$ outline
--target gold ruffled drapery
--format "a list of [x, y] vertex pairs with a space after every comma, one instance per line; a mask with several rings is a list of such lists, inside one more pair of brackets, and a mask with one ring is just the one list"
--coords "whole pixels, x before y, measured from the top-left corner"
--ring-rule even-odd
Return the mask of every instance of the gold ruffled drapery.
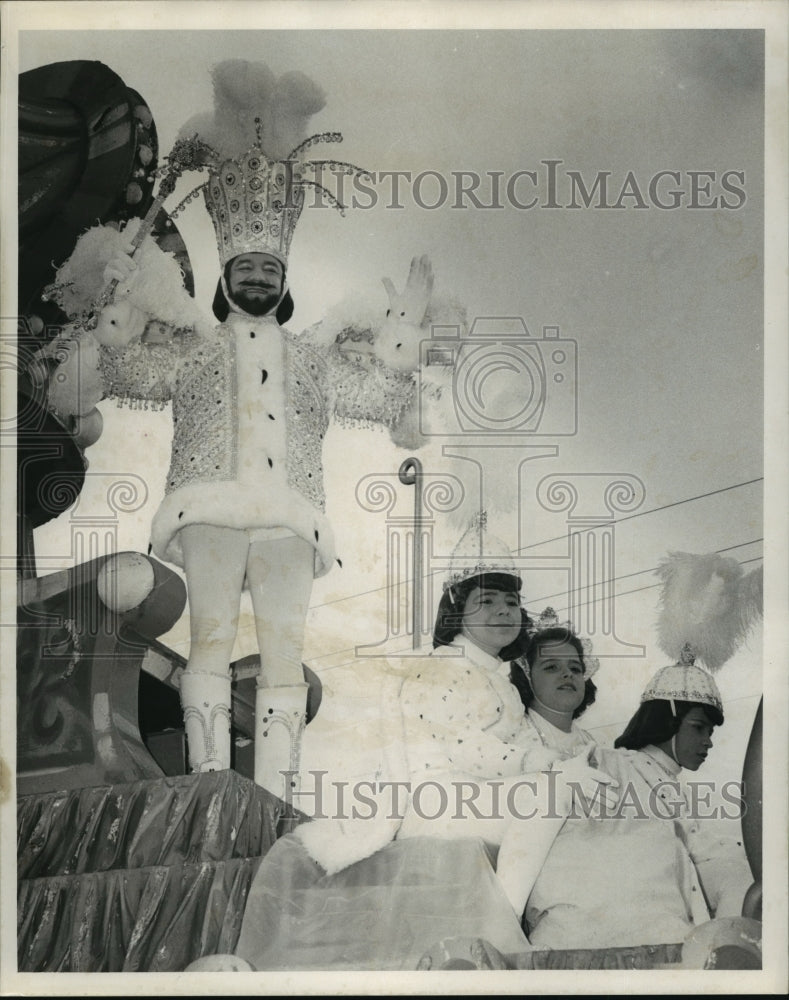
[[201, 955], [234, 951], [249, 888], [261, 860], [276, 839], [300, 821], [282, 802], [236, 772], [228, 771], [21, 797], [18, 801], [18, 966], [20, 971], [178, 971]]
[[249, 886], [261, 859], [256, 858], [188, 865], [175, 865], [21, 881], [18, 896], [18, 962], [20, 971], [108, 972], [174, 971], [183, 970], [193, 959], [209, 954], [233, 952], [237, 940]]

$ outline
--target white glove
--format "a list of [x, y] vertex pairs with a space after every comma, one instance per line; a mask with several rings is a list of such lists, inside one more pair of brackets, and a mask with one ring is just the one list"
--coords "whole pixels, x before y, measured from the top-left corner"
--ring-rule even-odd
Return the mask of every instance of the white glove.
[[128, 244], [126, 254], [119, 254], [111, 258], [104, 270], [103, 274], [104, 286], [108, 285], [112, 281], [116, 281], [122, 284], [129, 283], [137, 269], [137, 265], [131, 255], [133, 248], [131, 244]]
[[432, 293], [434, 280], [431, 263], [427, 255], [412, 258], [404, 292], [398, 293], [391, 279], [385, 276], [382, 280], [388, 295], [390, 305], [386, 315], [398, 321], [419, 327], [423, 322]]

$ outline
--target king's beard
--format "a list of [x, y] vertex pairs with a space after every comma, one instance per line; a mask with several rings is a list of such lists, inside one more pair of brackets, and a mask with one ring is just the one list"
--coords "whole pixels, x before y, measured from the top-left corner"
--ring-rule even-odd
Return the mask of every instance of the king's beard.
[[234, 304], [248, 314], [257, 317], [266, 315], [277, 306], [281, 296], [281, 290], [252, 289], [242, 286], [232, 293], [228, 292], [229, 297]]

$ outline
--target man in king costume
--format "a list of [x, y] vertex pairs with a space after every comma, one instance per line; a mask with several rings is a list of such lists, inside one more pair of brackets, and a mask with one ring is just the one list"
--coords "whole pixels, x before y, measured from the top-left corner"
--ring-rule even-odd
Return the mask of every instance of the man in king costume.
[[[349, 171], [358, 169], [335, 161], [304, 161], [303, 152], [316, 141], [339, 141], [336, 132], [302, 139], [308, 119], [324, 105], [323, 93], [299, 72], [276, 78], [266, 66], [234, 60], [214, 67], [215, 111], [188, 121], [179, 139], [200, 152], [192, 165], [209, 172], [202, 192], [215, 229], [222, 272], [213, 305], [219, 327], [202, 315], [186, 293], [176, 263], [147, 236], [130, 246], [134, 223], [122, 233], [102, 226], [84, 233], [53, 287], [60, 306], [75, 322], [54, 348], [66, 356], [50, 386], [50, 404], [61, 414], [87, 413], [105, 395], [133, 405], [173, 405], [173, 443], [165, 496], [152, 522], [151, 544], [154, 555], [184, 568], [189, 599], [190, 651], [180, 688], [191, 771], [219, 770], [230, 767], [231, 657], [236, 636], [242, 588], [250, 590], [261, 660], [256, 699], [255, 781], [285, 798], [297, 772], [308, 690], [300, 660], [312, 580], [339, 564], [324, 507], [322, 441], [332, 414], [343, 420], [381, 423], [394, 432], [417, 397], [414, 371], [383, 363], [368, 346], [355, 362], [317, 327], [297, 337], [282, 327], [294, 311], [286, 277], [290, 245], [309, 185], [340, 207], [332, 195], [304, 174], [323, 166]], [[385, 326], [403, 328], [388, 341], [398, 345], [424, 321], [433, 282], [429, 261], [415, 258], [402, 296], [385, 280], [391, 304]], [[99, 314], [93, 331], [78, 319], [90, 308]]]

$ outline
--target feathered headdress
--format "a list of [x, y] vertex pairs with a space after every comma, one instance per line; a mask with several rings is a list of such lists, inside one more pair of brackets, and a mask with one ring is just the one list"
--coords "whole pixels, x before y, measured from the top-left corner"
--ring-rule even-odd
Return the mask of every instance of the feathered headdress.
[[[760, 568], [746, 575], [738, 562], [715, 553], [699, 555], [675, 551], [662, 561], [657, 571], [662, 581], [658, 627], [658, 642], [661, 648], [674, 662], [658, 670], [650, 679], [641, 696], [641, 703], [657, 699], [670, 701], [673, 709], [676, 701], [686, 701], [708, 705], [723, 713], [722, 698], [712, 674], [733, 656], [762, 611], [762, 572]], [[707, 669], [703, 669], [695, 663], [698, 658]]]
[[266, 64], [236, 59], [220, 62], [211, 69], [214, 97], [214, 109], [191, 117], [181, 129], [180, 138], [187, 138], [196, 133], [223, 159], [237, 158], [244, 154], [257, 134], [268, 156], [278, 159], [283, 158], [306, 138], [309, 119], [324, 108], [326, 99], [323, 89], [301, 72], [287, 72], [278, 78]]
[[[213, 67], [214, 110], [191, 118], [181, 130], [179, 142], [199, 141], [205, 153], [204, 162], [210, 178], [203, 186], [205, 204], [213, 223], [222, 265], [242, 253], [259, 252], [275, 255], [286, 267], [293, 233], [305, 203], [306, 190], [312, 188], [343, 214], [345, 206], [317, 180], [325, 169], [335, 174], [366, 174], [362, 169], [339, 160], [305, 160], [306, 151], [318, 142], [342, 142], [340, 132], [326, 132], [307, 138], [308, 120], [325, 106], [325, 96], [315, 82], [300, 72], [291, 72], [277, 78], [265, 64], [230, 59]], [[173, 219], [195, 194], [194, 190], [171, 213]]]
[[675, 551], [662, 561], [657, 572], [662, 581], [658, 630], [658, 643], [665, 653], [678, 662], [689, 654], [701, 661], [708, 670], [715, 672], [735, 653], [762, 612], [762, 568], [746, 574], [736, 560], [713, 553], [700, 555]]

